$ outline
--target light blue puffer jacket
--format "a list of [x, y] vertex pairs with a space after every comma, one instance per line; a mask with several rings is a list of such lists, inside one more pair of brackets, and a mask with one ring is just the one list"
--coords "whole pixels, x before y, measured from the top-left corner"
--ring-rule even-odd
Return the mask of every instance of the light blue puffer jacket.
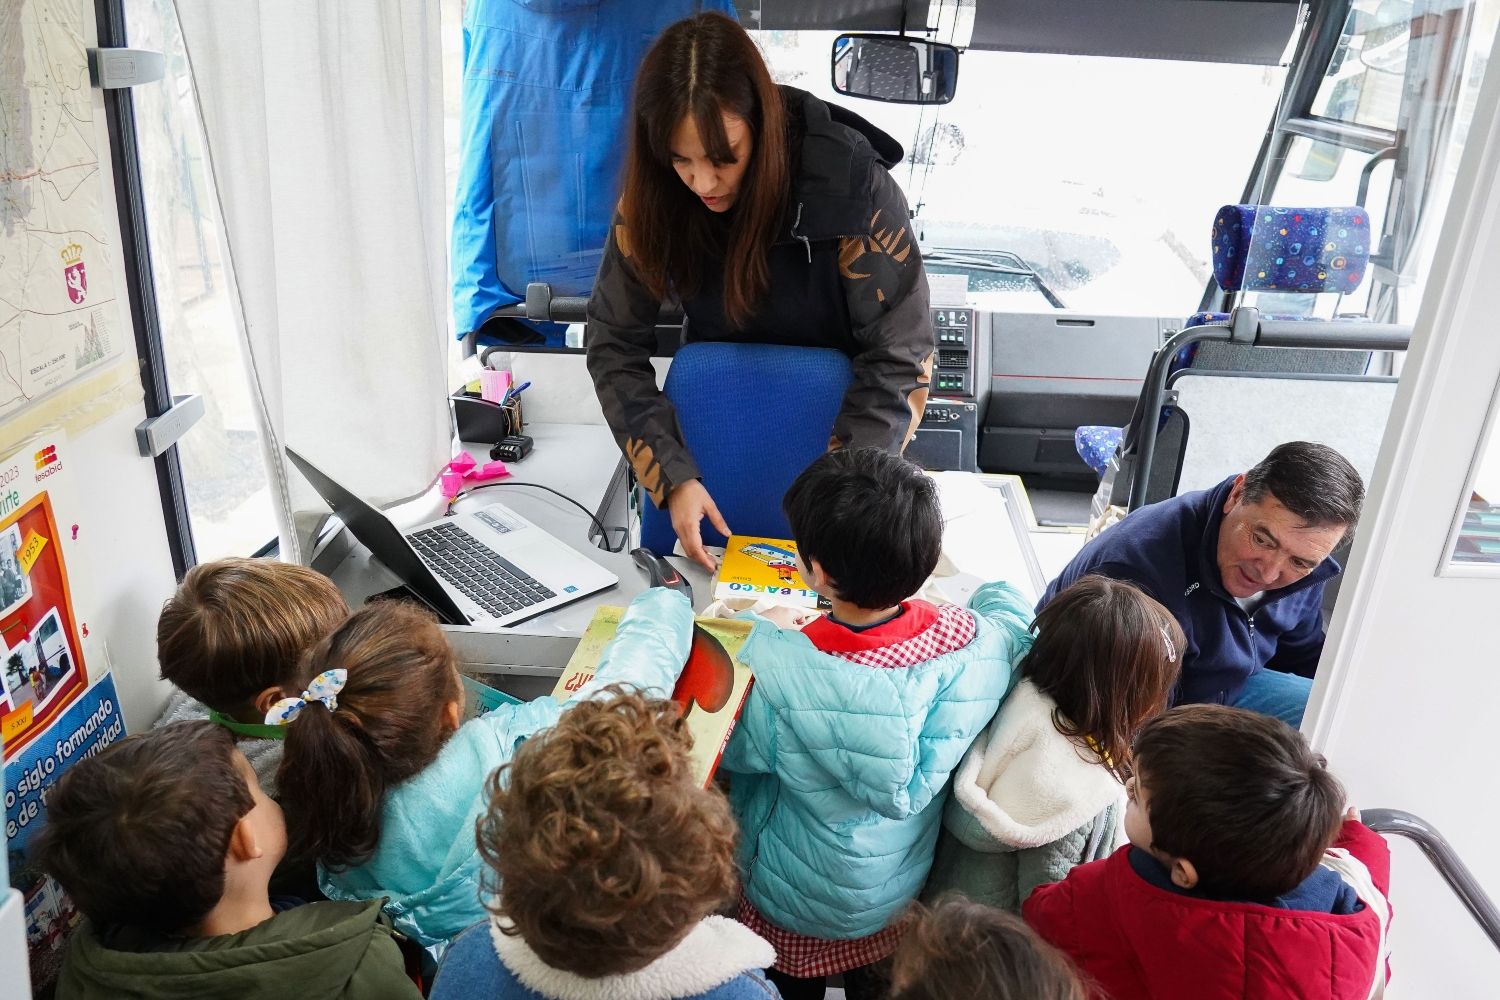
[[321, 889], [332, 900], [366, 900], [388, 897], [385, 908], [397, 929], [439, 953], [448, 940], [489, 916], [481, 901], [481, 875], [484, 866], [476, 847], [475, 822], [488, 806], [484, 785], [491, 771], [509, 761], [516, 747], [532, 734], [555, 723], [568, 704], [596, 695], [604, 685], [627, 682], [656, 698], [669, 696], [690, 650], [692, 610], [685, 596], [659, 587], [645, 591], [632, 602], [593, 679], [563, 704], [547, 696], [525, 704], [503, 706], [464, 724], [443, 747], [436, 761], [417, 775], [388, 791], [383, 804], [381, 838], [375, 854], [358, 866], [335, 872], [318, 867]]
[[756, 676], [749, 700], [720, 765], [732, 773], [732, 800], [741, 828], [740, 860], [747, 897], [773, 924], [797, 933], [841, 940], [862, 937], [883, 929], [920, 893], [930, 867], [951, 775], [971, 743], [991, 720], [1012, 683], [1013, 665], [1030, 646], [1031, 604], [1006, 583], [981, 586], [969, 603], [977, 618], [977, 635], [966, 648], [905, 669], [877, 669], [818, 652], [802, 634], [758, 623], [739, 655]]

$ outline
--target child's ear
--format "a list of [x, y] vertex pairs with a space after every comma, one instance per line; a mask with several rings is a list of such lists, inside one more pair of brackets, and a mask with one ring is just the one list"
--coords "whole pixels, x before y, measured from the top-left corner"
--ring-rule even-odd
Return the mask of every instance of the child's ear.
[[821, 587], [829, 585], [831, 583], [823, 567], [819, 561], [815, 559], [807, 560], [807, 567], [810, 573], [810, 578], [806, 581], [810, 587]]
[[447, 729], [451, 731], [455, 731], [460, 727], [461, 713], [461, 706], [460, 702], [455, 700], [445, 703], [443, 710], [443, 721]]
[[286, 697], [294, 697], [299, 693], [295, 691], [288, 692], [279, 686], [273, 686], [265, 689], [254, 696], [252, 704], [258, 716], [263, 719], [266, 713], [275, 702]]
[[1185, 858], [1174, 858], [1170, 868], [1170, 876], [1174, 885], [1185, 890], [1191, 890], [1198, 884], [1199, 878], [1194, 865]]
[[264, 852], [259, 844], [247, 814], [238, 821], [232, 831], [228, 849], [228, 859], [237, 862], [248, 862], [262, 857]]

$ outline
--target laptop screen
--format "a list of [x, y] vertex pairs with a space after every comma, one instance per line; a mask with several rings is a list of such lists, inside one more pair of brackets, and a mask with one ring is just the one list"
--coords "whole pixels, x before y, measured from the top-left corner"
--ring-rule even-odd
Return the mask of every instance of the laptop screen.
[[400, 530], [379, 510], [352, 493], [288, 447], [286, 454], [350, 531], [366, 548], [423, 600], [448, 624], [469, 625], [470, 621], [423, 561], [417, 555]]

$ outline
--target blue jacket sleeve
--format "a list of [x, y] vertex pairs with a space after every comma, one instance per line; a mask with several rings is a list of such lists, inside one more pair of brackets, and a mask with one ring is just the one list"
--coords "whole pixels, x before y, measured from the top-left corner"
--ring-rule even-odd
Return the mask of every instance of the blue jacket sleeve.
[[637, 596], [625, 613], [615, 636], [606, 649], [593, 679], [575, 692], [568, 702], [595, 697], [604, 686], [619, 683], [632, 686], [648, 697], [667, 698], [675, 687], [690, 651], [694, 613], [688, 599], [680, 593], [666, 588], [651, 588]]
[[981, 585], [972, 595], [968, 606], [978, 617], [1009, 636], [1011, 644], [1011, 657], [1012, 661], [1030, 648], [1032, 640], [1030, 626], [1034, 616], [1030, 605], [1012, 585], [1004, 582], [993, 582]]
[[1295, 627], [1278, 637], [1276, 652], [1266, 664], [1267, 668], [1311, 678], [1320, 660], [1326, 637], [1322, 616], [1321, 601], [1309, 600], [1307, 609]]
[[504, 747], [512, 748], [533, 734], [556, 723], [565, 709], [578, 700], [597, 697], [603, 688], [616, 682], [635, 687], [648, 697], [663, 698], [670, 696], [686, 660], [691, 640], [692, 608], [683, 594], [657, 587], [639, 594], [623, 617], [616, 635], [607, 648], [594, 678], [563, 703], [548, 695], [517, 705], [502, 706], [465, 724], [488, 727]]

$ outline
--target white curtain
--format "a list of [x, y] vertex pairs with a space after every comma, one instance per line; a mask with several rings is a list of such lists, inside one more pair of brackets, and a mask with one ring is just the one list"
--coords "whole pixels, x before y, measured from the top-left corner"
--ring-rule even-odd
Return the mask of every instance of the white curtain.
[[446, 285], [441, 58], [438, 5], [426, 0], [177, 0], [176, 5], [202, 115], [210, 170], [221, 206], [237, 309], [254, 391], [258, 393], [284, 558], [299, 558], [298, 524], [327, 509], [286, 461], [281, 449], [288, 444], [368, 500], [384, 503], [420, 494], [431, 484], [450, 447], [446, 391]]

